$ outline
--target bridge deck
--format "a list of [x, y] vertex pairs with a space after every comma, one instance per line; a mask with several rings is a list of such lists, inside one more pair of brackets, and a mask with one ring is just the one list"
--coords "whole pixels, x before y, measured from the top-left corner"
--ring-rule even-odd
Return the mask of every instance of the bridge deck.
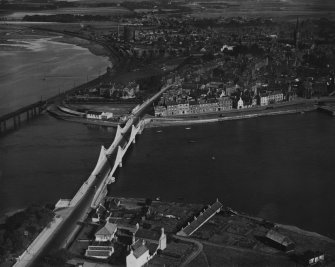
[[0, 121], [4, 121], [9, 119], [13, 117], [21, 114], [25, 112], [34, 108], [36, 108], [44, 106], [46, 103], [46, 101], [40, 101], [35, 103], [21, 108], [17, 110], [4, 115], [0, 116]]

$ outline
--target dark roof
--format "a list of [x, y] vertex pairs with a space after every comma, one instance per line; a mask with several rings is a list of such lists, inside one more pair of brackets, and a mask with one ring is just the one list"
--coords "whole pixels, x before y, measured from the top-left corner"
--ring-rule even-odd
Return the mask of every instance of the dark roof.
[[217, 211], [221, 209], [223, 205], [217, 200], [214, 204], [210, 206], [193, 221], [187, 226], [179, 232], [177, 232], [181, 235], [184, 235], [189, 236], [193, 233], [207, 221], [213, 216], [214, 216]]
[[134, 256], [137, 258], [138, 258], [142, 255], [147, 251], [149, 250], [145, 244], [143, 244], [143, 240], [142, 239], [138, 239], [131, 247], [133, 251]]
[[100, 115], [102, 114], [102, 112], [94, 111], [87, 111], [87, 114]]
[[158, 244], [157, 243], [147, 242], [146, 245], [147, 246], [149, 250], [149, 254], [152, 255], [156, 252], [158, 248]]
[[113, 249], [113, 246], [90, 246], [89, 245], [88, 250], [100, 250], [105, 251], [103, 250], [108, 250], [108, 251]]
[[156, 231], [153, 231], [144, 229], [140, 229], [135, 233], [135, 237], [137, 238], [144, 239], [152, 241], [158, 241], [160, 239], [161, 235], [162, 234]]
[[269, 230], [266, 235], [267, 238], [270, 239], [275, 242], [281, 245], [286, 247], [294, 243], [287, 237], [278, 232], [273, 230]]
[[111, 251], [109, 250], [87, 250], [86, 252], [86, 256], [91, 257], [109, 257], [111, 253]]
[[117, 226], [119, 230], [126, 230], [130, 232], [135, 233], [137, 230], [137, 226], [135, 225], [124, 223], [118, 223], [117, 221]]

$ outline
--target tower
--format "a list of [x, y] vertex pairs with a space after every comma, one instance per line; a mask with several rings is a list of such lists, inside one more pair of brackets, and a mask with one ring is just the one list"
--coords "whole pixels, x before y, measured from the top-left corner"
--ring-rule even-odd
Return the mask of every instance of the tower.
[[297, 17], [296, 23], [294, 31], [294, 44], [297, 49], [299, 46], [301, 34], [300, 31], [300, 26], [299, 17]]

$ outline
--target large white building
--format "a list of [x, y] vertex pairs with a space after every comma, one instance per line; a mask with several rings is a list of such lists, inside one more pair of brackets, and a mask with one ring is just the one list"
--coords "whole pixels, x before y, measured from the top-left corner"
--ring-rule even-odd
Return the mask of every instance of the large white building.
[[137, 230], [133, 237], [133, 243], [131, 246], [131, 250], [129, 254], [126, 259], [127, 267], [138, 267], [142, 266], [148, 262], [152, 258], [155, 256], [158, 250], [164, 250], [167, 245], [167, 238], [164, 232], [164, 228], [162, 228], [161, 233], [153, 231], [142, 229]]
[[279, 91], [274, 91], [270, 93], [269, 94], [268, 99], [269, 97], [269, 103], [275, 103], [282, 102], [284, 98], [283, 93]]
[[131, 247], [130, 253], [126, 258], [126, 266], [129, 267], [140, 267], [145, 265], [151, 258], [149, 251], [149, 249], [146, 245], [145, 241], [143, 240], [137, 240]]
[[86, 118], [88, 119], [92, 119], [105, 120], [109, 119], [113, 117], [113, 113], [109, 112], [90, 111], [89, 110], [86, 114]]

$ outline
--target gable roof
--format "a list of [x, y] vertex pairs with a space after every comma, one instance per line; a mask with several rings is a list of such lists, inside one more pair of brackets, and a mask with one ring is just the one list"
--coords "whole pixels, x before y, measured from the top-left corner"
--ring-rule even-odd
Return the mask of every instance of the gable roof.
[[283, 246], [287, 247], [289, 245], [294, 243], [287, 237], [276, 231], [270, 230], [269, 230], [266, 235], [266, 237], [282, 245]]
[[117, 225], [113, 223], [107, 222], [106, 223], [101, 229], [97, 231], [95, 235], [97, 236], [98, 235], [111, 235], [116, 231], [117, 227]]
[[143, 255], [143, 254], [149, 250], [147, 246], [144, 243], [143, 245], [143, 240], [139, 239], [131, 246], [131, 247], [133, 251], [133, 255], [137, 258], [138, 258]]

